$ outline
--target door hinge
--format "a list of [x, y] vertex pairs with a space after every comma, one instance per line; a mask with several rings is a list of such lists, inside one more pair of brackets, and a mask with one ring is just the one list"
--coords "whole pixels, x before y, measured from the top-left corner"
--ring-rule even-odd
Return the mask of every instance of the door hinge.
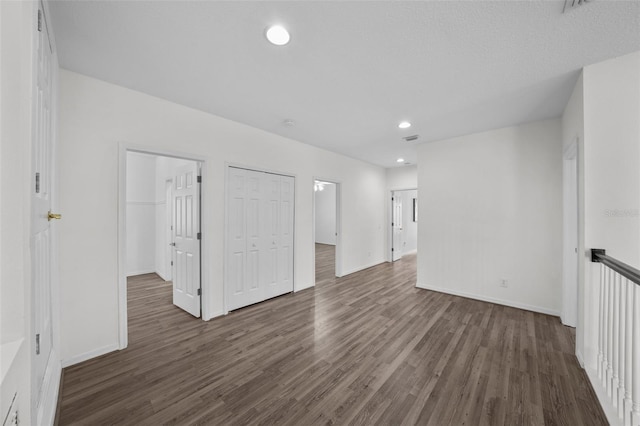
[[200, 287], [197, 291], [197, 295], [200, 296], [201, 296], [201, 289]]
[[197, 239], [200, 240], [201, 238], [201, 234], [199, 231], [197, 234]]
[[394, 224], [394, 223], [392, 222], [391, 224], [393, 228]]
[[38, 10], [37, 23], [37, 31], [40, 32], [42, 31], [42, 11], [40, 10]]
[[36, 334], [36, 355], [39, 355], [40, 353], [40, 334]]
[[172, 262], [174, 261], [171, 261], [171, 265], [172, 267], [174, 263]]
[[197, 183], [202, 183], [202, 176], [197, 176]]
[[394, 250], [394, 248], [391, 248], [392, 253]]

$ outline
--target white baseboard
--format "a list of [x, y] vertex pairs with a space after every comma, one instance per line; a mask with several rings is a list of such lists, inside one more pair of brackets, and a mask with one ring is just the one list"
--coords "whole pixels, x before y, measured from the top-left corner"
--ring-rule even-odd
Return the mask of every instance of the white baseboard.
[[597, 374], [597, 371], [589, 367], [588, 366], [585, 370], [602, 408], [606, 416], [610, 426], [623, 426], [623, 421], [619, 419], [616, 407], [614, 407], [607, 393], [607, 390], [603, 387]]
[[225, 315], [223, 311], [216, 311], [218, 312], [214, 312], [211, 316], [205, 318], [204, 315], [202, 319], [205, 321], [208, 321], [221, 316]]
[[417, 282], [416, 287], [419, 288], [448, 294], [497, 304], [544, 314], [555, 316], [559, 316], [561, 314], [557, 311], [542, 307], [501, 299], [475, 294], [450, 289], [441, 287], [424, 285]]
[[378, 265], [386, 262], [386, 260], [380, 260], [373, 262], [370, 264], [355, 268], [350, 270], [342, 271], [342, 273], [341, 277], [342, 277], [361, 271]]
[[155, 273], [156, 273], [155, 268], [151, 269], [145, 270], [140, 270], [128, 272], [126, 273], [126, 277], [128, 277], [146, 274]]
[[57, 406], [62, 367], [57, 354], [55, 350], [52, 350], [45, 371], [42, 387], [42, 399], [36, 413], [37, 419], [37, 424], [42, 425], [53, 425], [55, 418]]
[[294, 293], [311, 288], [315, 286], [314, 284], [309, 284], [307, 285], [302, 286], [304, 287], [296, 288], [294, 289]]
[[577, 357], [579, 363], [581, 367], [581, 368], [585, 369], [585, 365], [584, 360], [582, 353], [578, 350], [576, 348], [576, 359]]
[[115, 343], [91, 351], [80, 354], [64, 360], [62, 360], [62, 368], [65, 368], [88, 360], [97, 357], [114, 351], [119, 350], [119, 344]]
[[169, 281], [171, 281], [171, 279], [169, 279], [165, 276], [166, 275], [159, 272], [160, 271], [155, 270], [154, 272], [162, 279], [166, 282]]

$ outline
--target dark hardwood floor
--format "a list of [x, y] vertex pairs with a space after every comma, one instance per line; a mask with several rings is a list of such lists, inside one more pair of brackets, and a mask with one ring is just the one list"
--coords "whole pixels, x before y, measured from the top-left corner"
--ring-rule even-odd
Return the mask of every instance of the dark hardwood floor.
[[316, 263], [315, 267], [316, 277], [316, 285], [326, 282], [335, 282], [336, 277], [335, 274], [335, 246], [333, 245], [315, 243], [315, 259]]
[[415, 254], [392, 264], [383, 264], [340, 279], [325, 279], [315, 288], [273, 299], [207, 322], [195, 319], [171, 305], [171, 286], [152, 274], [129, 279], [129, 349], [103, 356], [65, 369], [60, 424], [107, 425], [233, 425], [258, 424], [307, 425], [322, 424], [409, 425], [603, 425], [607, 423], [588, 381], [574, 356], [574, 333], [554, 317], [415, 288]]

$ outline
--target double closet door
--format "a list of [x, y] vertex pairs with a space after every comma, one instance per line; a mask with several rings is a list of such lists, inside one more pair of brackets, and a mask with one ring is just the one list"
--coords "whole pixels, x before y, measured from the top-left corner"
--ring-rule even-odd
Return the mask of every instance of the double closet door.
[[294, 199], [294, 177], [237, 168], [229, 166], [227, 201], [227, 253], [226, 284], [227, 306], [228, 310], [233, 310], [293, 291]]

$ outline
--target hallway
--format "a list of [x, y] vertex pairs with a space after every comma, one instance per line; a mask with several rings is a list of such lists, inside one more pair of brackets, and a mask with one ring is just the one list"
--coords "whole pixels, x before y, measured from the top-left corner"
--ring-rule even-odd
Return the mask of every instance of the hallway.
[[602, 425], [607, 423], [584, 373], [574, 355], [574, 331], [561, 325], [559, 318], [414, 288], [416, 255], [409, 255], [394, 263], [382, 264], [334, 281], [319, 273], [318, 287], [279, 297], [204, 323], [171, 305], [171, 286], [151, 273], [129, 279], [129, 348], [65, 369], [60, 425], [257, 424], [343, 424], [524, 425], [535, 424]]

